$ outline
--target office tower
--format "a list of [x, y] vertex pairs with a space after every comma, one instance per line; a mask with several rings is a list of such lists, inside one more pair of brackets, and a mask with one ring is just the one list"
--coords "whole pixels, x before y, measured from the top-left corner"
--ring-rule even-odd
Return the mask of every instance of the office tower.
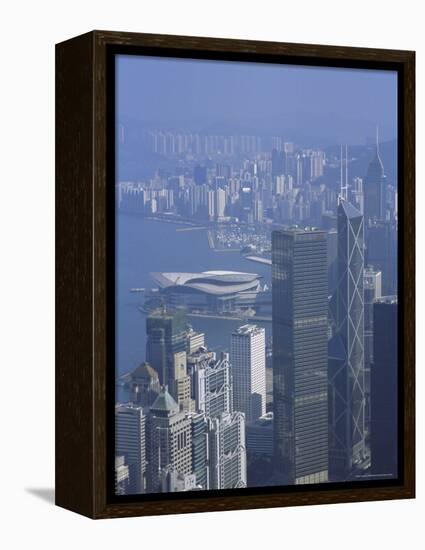
[[261, 200], [257, 199], [255, 199], [253, 203], [253, 210], [254, 222], [258, 223], [262, 223], [263, 221], [263, 205]]
[[313, 181], [324, 175], [323, 174], [324, 170], [325, 158], [323, 151], [311, 151], [308, 157], [309, 161], [308, 166], [307, 180]]
[[266, 346], [266, 412], [273, 411], [273, 374], [272, 359], [272, 355], [271, 344], [268, 349]]
[[294, 153], [294, 145], [291, 143], [288, 148], [284, 143], [284, 173], [292, 178], [296, 178], [296, 157]]
[[248, 457], [268, 457], [272, 458], [273, 454], [273, 412], [269, 412], [252, 422], [248, 422], [246, 425], [246, 445]]
[[364, 344], [364, 256], [363, 217], [357, 209], [340, 196], [337, 212], [338, 220], [338, 283], [336, 294], [335, 334], [329, 345], [329, 360], [330, 464], [330, 477], [334, 480], [345, 480], [352, 472], [354, 467], [365, 458], [365, 399]]
[[349, 198], [351, 203], [360, 211], [360, 213], [364, 214], [364, 202], [363, 183], [363, 179], [358, 177], [353, 179], [353, 184], [350, 190], [350, 194]]
[[206, 489], [210, 489], [209, 478], [209, 464], [208, 441], [208, 421], [204, 413], [195, 413], [190, 415], [191, 422], [192, 444], [192, 470], [196, 477], [196, 484], [198, 488]]
[[149, 441], [148, 448], [148, 492], [157, 492], [161, 490], [162, 476], [162, 471], [170, 467], [175, 468], [178, 473], [183, 475], [192, 473], [192, 456], [191, 421], [187, 414], [179, 411], [179, 406], [164, 386], [150, 409], [148, 424]]
[[192, 352], [192, 353], [187, 355], [187, 372], [191, 379], [191, 395], [192, 399], [195, 399], [195, 406], [196, 410], [199, 410], [198, 403], [196, 400], [197, 388], [196, 390], [197, 383], [195, 378], [198, 370], [204, 363], [209, 361], [215, 359], [216, 355], [214, 352], [209, 351], [206, 347], [203, 346]]
[[192, 354], [201, 348], [205, 346], [205, 333], [199, 333], [190, 328], [187, 333], [187, 347], [186, 351], [188, 355]]
[[296, 177], [296, 183], [297, 187], [301, 187], [303, 184], [306, 178], [305, 177], [305, 164], [304, 160], [305, 158], [302, 154], [298, 153], [295, 157]]
[[176, 401], [181, 411], [190, 412], [195, 410], [195, 404], [191, 397], [191, 381], [190, 377], [187, 373], [186, 356], [187, 358], [186, 351], [182, 351], [174, 354], [174, 370], [172, 380], [170, 380], [169, 388], [171, 394]]
[[286, 198], [278, 200], [279, 220], [282, 222], [290, 222], [294, 219], [295, 194], [291, 192], [284, 196]]
[[382, 275], [380, 271], [376, 270], [373, 267], [369, 266], [364, 269], [364, 344], [365, 392], [366, 401], [365, 406], [365, 429], [370, 433], [370, 394], [371, 372], [373, 364], [373, 310], [374, 302], [382, 296]]
[[231, 177], [231, 166], [227, 164], [216, 164], [216, 176], [219, 177], [223, 178], [228, 179]]
[[385, 220], [385, 190], [386, 177], [385, 177], [383, 164], [379, 152], [379, 144], [378, 133], [377, 131], [374, 155], [368, 166], [367, 172], [364, 181], [364, 215], [366, 226], [366, 232], [369, 225], [370, 220]]
[[370, 369], [371, 364], [373, 361], [373, 303], [382, 296], [382, 275], [381, 271], [377, 270], [370, 266], [367, 266], [364, 271], [364, 339], [365, 361], [365, 368]]
[[207, 168], [204, 166], [197, 165], [194, 169], [194, 181], [197, 185], [201, 185], [206, 183], [207, 181]]
[[314, 194], [310, 204], [310, 223], [316, 227], [320, 227], [322, 222], [322, 217], [324, 210], [324, 199], [320, 196]]
[[197, 216], [198, 212], [201, 205], [202, 193], [202, 188], [196, 185], [192, 185], [189, 187], [188, 206], [188, 212], [190, 216]]
[[303, 191], [299, 191], [296, 197], [295, 202], [293, 208], [293, 217], [296, 222], [302, 222], [310, 218], [310, 202], [308, 199], [307, 194]]
[[242, 210], [246, 210], [250, 211], [250, 210], [252, 206], [252, 191], [250, 187], [246, 186], [245, 186], [241, 188], [239, 196], [240, 198], [240, 206]]
[[129, 481], [130, 483], [129, 474], [129, 467], [125, 463], [125, 456], [115, 456], [115, 495], [123, 495], [128, 494], [129, 490]]
[[281, 195], [283, 196], [285, 192], [285, 176], [283, 175], [279, 175], [275, 177], [274, 190], [275, 195]]
[[271, 155], [272, 173], [272, 177], [275, 178], [280, 175], [284, 174], [284, 155], [282, 151], [281, 150], [273, 149]]
[[369, 224], [366, 235], [366, 260], [368, 264], [373, 266], [382, 272], [382, 291], [383, 295], [395, 295], [397, 292], [397, 221], [374, 221]]
[[213, 220], [215, 215], [215, 193], [213, 190], [209, 190], [206, 192], [206, 196], [207, 204], [206, 202], [207, 208], [207, 216], [209, 220]]
[[252, 325], [248, 324], [240, 327], [231, 334], [231, 366], [233, 389], [233, 400], [234, 410], [244, 412], [247, 422], [253, 421], [266, 413], [266, 376], [265, 353], [265, 329]]
[[327, 287], [327, 235], [323, 230], [286, 230], [272, 232], [273, 356], [274, 433], [274, 459], [276, 482], [282, 484], [327, 482], [328, 474], [327, 334], [328, 310]]
[[197, 363], [194, 378], [196, 410], [202, 412], [207, 416], [212, 418], [217, 417], [223, 413], [229, 413], [233, 411], [232, 402], [232, 388], [230, 367], [229, 360], [229, 354], [222, 352], [219, 360], [214, 353], [208, 354]]
[[280, 175], [275, 178], [274, 187], [273, 187], [275, 196], [276, 195], [280, 195], [282, 196], [289, 191], [293, 190], [293, 180], [292, 176], [288, 175]]
[[338, 235], [337, 230], [332, 228], [328, 230], [327, 239], [327, 253], [328, 275], [328, 294], [331, 295], [333, 294], [336, 288], [338, 279], [338, 264], [337, 260], [338, 242]]
[[174, 361], [174, 354], [178, 352], [186, 350], [186, 318], [183, 311], [167, 312], [164, 307], [150, 313], [146, 320], [146, 329], [147, 335], [146, 354], [147, 362], [157, 371], [159, 378], [161, 384], [168, 384], [173, 377]]
[[158, 374], [148, 363], [144, 362], [131, 372], [129, 379], [129, 396], [131, 402], [142, 407], [149, 407], [155, 400], [160, 391], [160, 386]]
[[118, 404], [115, 409], [115, 457], [124, 456], [129, 470], [129, 484], [128, 489], [129, 493], [145, 493], [146, 457], [146, 419], [141, 408], [131, 404]]
[[216, 219], [221, 219], [224, 217], [226, 205], [226, 192], [223, 188], [218, 188], [215, 192], [215, 206], [214, 210]]
[[374, 476], [397, 477], [397, 449], [398, 443], [397, 400], [398, 386], [397, 382], [398, 350], [398, 309], [396, 296], [389, 296], [379, 299], [374, 305], [374, 362], [371, 369], [371, 471]]
[[398, 218], [398, 193], [396, 185], [388, 185], [387, 183], [386, 190], [387, 212], [389, 220], [393, 221]]
[[247, 486], [245, 434], [245, 419], [243, 413], [237, 412], [222, 414], [219, 418], [209, 419], [209, 451], [210, 473], [210, 489], [221, 489], [242, 488]]

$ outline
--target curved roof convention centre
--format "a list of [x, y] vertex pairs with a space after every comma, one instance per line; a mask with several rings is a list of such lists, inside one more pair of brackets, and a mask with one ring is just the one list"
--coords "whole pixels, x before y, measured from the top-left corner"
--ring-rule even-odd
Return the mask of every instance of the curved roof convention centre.
[[151, 273], [151, 276], [160, 289], [164, 290], [181, 291], [196, 291], [218, 296], [222, 296], [247, 291], [254, 291], [258, 289], [260, 275], [253, 273], [249, 273], [229, 271], [205, 271], [207, 272], [191, 273], [180, 272], [172, 273]]

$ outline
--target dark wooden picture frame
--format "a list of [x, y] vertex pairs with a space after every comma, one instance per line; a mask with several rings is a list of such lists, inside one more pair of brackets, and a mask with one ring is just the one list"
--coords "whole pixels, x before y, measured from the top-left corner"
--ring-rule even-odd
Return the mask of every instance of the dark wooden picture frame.
[[[415, 52], [389, 50], [145, 34], [94, 31], [56, 45], [56, 504], [92, 518], [104, 518], [364, 501], [413, 498], [415, 492]], [[109, 352], [113, 323], [107, 297], [113, 285], [114, 258], [109, 246], [113, 239], [113, 207], [106, 197], [114, 145], [107, 125], [108, 103], [113, 93], [108, 75], [108, 59], [111, 52], [127, 51], [130, 47], [146, 53], [195, 58], [304, 64], [320, 66], [385, 68], [398, 71], [399, 81], [399, 140], [398, 172], [403, 191], [399, 204], [402, 221], [399, 243], [403, 261], [399, 263], [400, 291], [402, 295], [400, 316], [402, 350], [400, 355], [399, 396], [402, 409], [399, 419], [399, 444], [402, 474], [397, 482], [332, 484], [327, 487], [302, 486], [238, 491], [223, 495], [181, 494], [175, 499], [166, 494], [160, 499], [119, 501], [111, 498], [108, 489], [113, 469], [108, 452], [113, 426], [107, 404], [112, 385], [108, 370], [114, 368], [114, 359]]]

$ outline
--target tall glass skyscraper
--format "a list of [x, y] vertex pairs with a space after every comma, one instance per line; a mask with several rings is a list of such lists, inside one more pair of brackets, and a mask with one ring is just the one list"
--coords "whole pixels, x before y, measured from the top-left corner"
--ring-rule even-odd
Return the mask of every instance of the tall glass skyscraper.
[[328, 478], [328, 383], [327, 334], [328, 312], [327, 287], [327, 236], [325, 231], [295, 229], [274, 231], [272, 237], [273, 344], [274, 432], [274, 458], [276, 483], [284, 484], [325, 482]]
[[131, 493], [144, 493], [146, 488], [145, 486], [146, 464], [146, 418], [141, 407], [129, 403], [117, 405], [115, 409], [115, 422], [116, 430], [115, 453], [118, 457], [123, 456], [125, 462], [128, 466], [129, 476], [129, 482], [128, 491]]
[[330, 475], [333, 480], [344, 480], [348, 478], [356, 464], [360, 464], [365, 457], [365, 376], [364, 333], [364, 224], [362, 214], [346, 200], [340, 198], [337, 212], [338, 234], [338, 284], [336, 294], [336, 329], [329, 346], [329, 372], [330, 392], [329, 396], [330, 438]]
[[369, 220], [381, 220], [385, 219], [385, 208], [386, 178], [384, 172], [384, 167], [379, 152], [378, 135], [377, 137], [374, 156], [369, 164], [364, 183], [364, 211], [365, 219], [368, 225]]
[[160, 383], [164, 385], [172, 384], [174, 380], [174, 362], [175, 354], [186, 351], [187, 341], [187, 336], [186, 317], [183, 311], [168, 312], [161, 308], [150, 313], [146, 320], [146, 331], [147, 335], [146, 354], [147, 362], [158, 372]]
[[396, 477], [398, 461], [397, 453], [398, 443], [397, 431], [398, 427], [397, 421], [398, 387], [397, 381], [398, 339], [398, 308], [396, 296], [387, 296], [378, 300], [373, 306], [374, 324], [374, 362], [372, 366], [371, 393], [371, 471], [374, 476], [385, 477]]

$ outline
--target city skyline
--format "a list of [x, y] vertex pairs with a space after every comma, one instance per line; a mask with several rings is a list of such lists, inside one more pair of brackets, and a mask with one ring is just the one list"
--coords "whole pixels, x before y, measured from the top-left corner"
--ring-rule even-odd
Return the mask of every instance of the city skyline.
[[[118, 56], [117, 68], [116, 293], [116, 494], [139, 494], [341, 482], [397, 476], [396, 435], [396, 348], [382, 353], [385, 321], [396, 329], [398, 198], [396, 159], [380, 139], [396, 139], [396, 77], [390, 72], [180, 60]], [[304, 137], [317, 131], [319, 117], [329, 121], [328, 127], [307, 146]], [[298, 138], [282, 120], [286, 111], [298, 120]], [[254, 128], [239, 123], [248, 112], [263, 121]], [[237, 102], [247, 78], [252, 85], [246, 98]], [[386, 384], [378, 384], [387, 364], [391, 371]], [[279, 95], [275, 87], [287, 79], [291, 84]], [[360, 137], [364, 145], [350, 146], [350, 135]], [[348, 126], [341, 134], [337, 127], [341, 116]], [[359, 124], [348, 123], [362, 111]], [[208, 106], [210, 121], [200, 112]], [[382, 414], [383, 406], [391, 407], [387, 416]], [[162, 105], [162, 122], [156, 115]], [[123, 122], [131, 114], [132, 123]]]

